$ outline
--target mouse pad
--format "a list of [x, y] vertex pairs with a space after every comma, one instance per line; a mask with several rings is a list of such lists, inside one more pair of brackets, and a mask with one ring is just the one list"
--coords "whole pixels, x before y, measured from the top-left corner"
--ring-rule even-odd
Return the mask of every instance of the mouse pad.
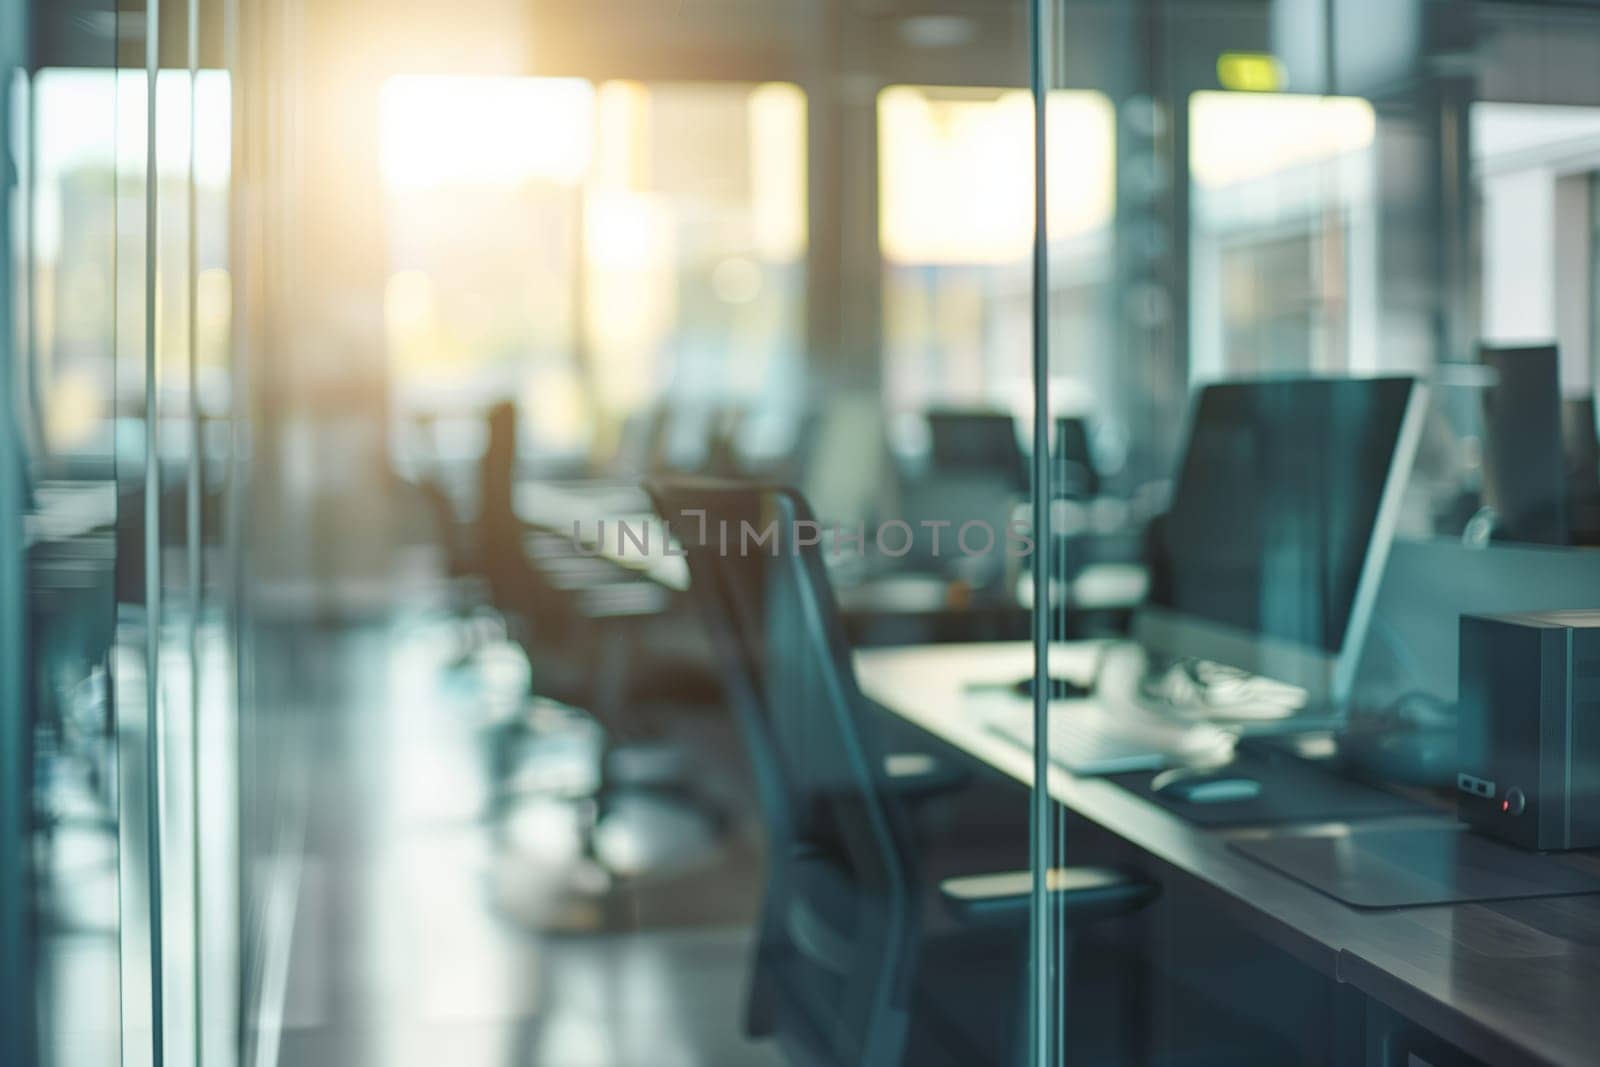
[[1424, 814], [1439, 811], [1412, 798], [1348, 779], [1285, 752], [1249, 751], [1240, 748], [1229, 765], [1226, 773], [1261, 782], [1261, 793], [1253, 799], [1222, 803], [1200, 804], [1158, 794], [1150, 787], [1154, 776], [1151, 772], [1133, 772], [1109, 776], [1109, 780], [1194, 824], [1211, 827], [1267, 825], [1352, 820], [1395, 815]]
[[1339, 835], [1294, 834], [1258, 840], [1230, 842], [1231, 848], [1348, 905], [1359, 908], [1382, 909], [1594, 893], [1600, 892], [1600, 877], [1572, 868], [1553, 856], [1523, 851], [1472, 833], [1456, 822], [1433, 827], [1406, 829], [1365, 829]]

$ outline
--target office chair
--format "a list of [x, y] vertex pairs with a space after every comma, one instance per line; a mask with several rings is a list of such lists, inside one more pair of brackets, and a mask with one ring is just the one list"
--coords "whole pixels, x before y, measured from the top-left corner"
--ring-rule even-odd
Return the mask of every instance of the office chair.
[[1076, 500], [1088, 500], [1100, 495], [1101, 481], [1091, 448], [1088, 423], [1085, 418], [1074, 416], [1056, 417], [1052, 455], [1053, 467], [1052, 491], [1054, 495]]
[[[819, 551], [791, 535], [814, 518], [802, 497], [792, 490], [690, 480], [652, 479], [646, 489], [687, 553], [692, 593], [702, 609], [756, 774], [759, 803], [769, 836], [766, 884], [745, 1019], [747, 1033], [774, 1038], [792, 1062], [841, 1065], [1000, 1062], [1016, 1058], [1016, 1007], [1025, 1002], [1022, 985], [1029, 906], [1026, 875], [951, 878], [940, 884], [941, 903], [954, 928], [937, 932], [921, 893], [919, 858], [902, 796], [888, 769], [880, 727], [885, 713], [860, 692]], [[1056, 874], [1061, 912], [1069, 922], [1087, 922], [1136, 910], [1155, 895], [1154, 887], [1107, 869], [1076, 868]], [[977, 1003], [1009, 984], [1016, 999], [994, 1019], [963, 1018], [963, 1006], [929, 1002], [932, 961], [942, 959], [959, 968], [964, 999]], [[770, 548], [719, 551], [720, 523], [727, 521], [735, 547], [743, 521], [759, 531], [776, 522], [777, 534]], [[1001, 977], [990, 982], [983, 972], [999, 967]]]
[[[579, 837], [584, 858], [608, 875], [622, 874], [600, 852], [601, 827], [609, 839], [647, 835], [649, 818], [670, 809], [707, 826], [708, 837], [721, 825], [721, 812], [707, 809], [694, 786], [687, 751], [673, 741], [649, 741], [634, 685], [644, 641], [639, 628], [649, 619], [660, 618], [670, 599], [664, 588], [605, 560], [581, 556], [566, 538], [526, 528], [513, 509], [516, 409], [504, 403], [490, 412], [488, 445], [482, 463], [476, 538], [477, 570], [484, 576], [493, 606], [508, 620], [508, 628], [530, 662], [532, 692], [575, 708], [593, 719], [601, 729], [597, 785], [586, 798], [588, 812]], [[494, 777], [491, 816], [506, 814], [515, 785], [515, 761], [527, 729], [519, 721], [491, 742]], [[610, 890], [610, 880], [593, 880], [601, 889]]]
[[484, 647], [507, 636], [504, 621], [489, 606], [489, 593], [478, 568], [471, 527], [462, 520], [443, 485], [435, 479], [425, 478], [407, 484], [421, 500], [428, 514], [434, 537], [441, 553], [446, 589], [445, 609], [451, 621], [458, 647], [451, 666], [462, 666]]
[[[580, 555], [565, 536], [530, 529], [515, 512], [516, 409], [503, 402], [489, 411], [488, 442], [480, 465], [479, 512], [474, 531], [475, 570], [484, 577], [492, 605], [511, 622], [514, 635], [528, 654], [541, 694], [586, 707], [602, 719], [618, 720], [626, 698], [627, 667], [636, 635], [629, 621], [662, 613], [669, 599], [659, 586], [604, 560]], [[600, 641], [598, 630], [612, 630]]]

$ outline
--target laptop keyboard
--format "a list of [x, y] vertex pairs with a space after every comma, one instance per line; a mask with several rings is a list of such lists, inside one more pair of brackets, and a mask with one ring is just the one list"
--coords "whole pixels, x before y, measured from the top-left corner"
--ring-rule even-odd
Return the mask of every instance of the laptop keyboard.
[[[1076, 775], [1104, 775], [1146, 770], [1158, 770], [1168, 766], [1219, 761], [1231, 752], [1234, 735], [1209, 724], [1180, 724], [1157, 721], [1138, 708], [1109, 709], [1097, 701], [1064, 701], [1050, 705], [1048, 731], [1049, 760]], [[987, 728], [1026, 749], [1033, 750], [1033, 707], [1028, 701], [1017, 699], [987, 709]]]

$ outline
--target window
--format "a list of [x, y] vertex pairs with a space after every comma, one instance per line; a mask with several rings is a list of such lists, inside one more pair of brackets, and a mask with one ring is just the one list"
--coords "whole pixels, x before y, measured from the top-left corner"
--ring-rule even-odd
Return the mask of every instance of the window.
[[1280, 94], [1199, 92], [1190, 97], [1192, 379], [1202, 381], [1228, 376], [1314, 371], [1328, 373], [1376, 369], [1382, 358], [1377, 341], [1377, 219], [1373, 193], [1375, 118], [1371, 105], [1361, 99]]
[[[880, 177], [879, 233], [884, 273], [885, 392], [890, 409], [903, 412], [946, 403], [1021, 405], [1030, 394], [1031, 251], [1034, 233], [1033, 104], [1025, 90], [894, 86], [883, 90], [878, 101]], [[1053, 91], [1047, 106], [1048, 144], [1059, 148], [1060, 158], [1049, 159], [1047, 204], [1052, 263], [1052, 335], [1063, 339], [1054, 372], [1073, 377], [1074, 357], [1087, 369], [1099, 355], [1092, 349], [1104, 335], [1100, 294], [1109, 281], [1109, 246], [1115, 194], [1115, 118], [1109, 99], [1096, 91]]]
[[[527, 454], [568, 459], [607, 448], [625, 417], [670, 394], [692, 395], [698, 403], [760, 405], [785, 394], [800, 363], [805, 255], [805, 99], [790, 84], [655, 84], [567, 79], [404, 76], [387, 81], [382, 93], [381, 154], [387, 199], [390, 261], [386, 316], [401, 464], [419, 447], [410, 430], [429, 422], [434, 453], [454, 438], [470, 449], [471, 434], [450, 435], [448, 426], [473, 426], [490, 402], [509, 397], [519, 402]], [[693, 137], [697, 151], [680, 150]]]

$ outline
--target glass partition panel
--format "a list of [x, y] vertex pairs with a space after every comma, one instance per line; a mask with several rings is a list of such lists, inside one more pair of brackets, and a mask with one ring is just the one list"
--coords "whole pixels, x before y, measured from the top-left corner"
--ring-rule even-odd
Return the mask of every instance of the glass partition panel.
[[[1521, 1057], [1584, 1058], [1587, 983], [1576, 975], [1501, 966], [1467, 944], [1481, 932], [1545, 937], [1545, 908], [1586, 923], [1598, 898], [1550, 900], [1568, 887], [1600, 888], [1580, 819], [1587, 788], [1550, 770], [1587, 765], [1563, 731], [1577, 729], [1596, 599], [1594, 544], [1594, 88], [1578, 77], [1600, 29], [1589, 13], [1432, 2], [1371, 5], [1335, 0], [1248, 5], [1104, 4], [1051, 0], [1033, 5], [1035, 100], [1095, 92], [1115, 118], [1113, 200], [1104, 243], [1076, 256], [1053, 198], [1103, 171], [1105, 151], [1086, 129], [1038, 121], [1032, 325], [1037, 332], [1034, 531], [1042, 549], [1027, 567], [1036, 610], [1035, 706], [1012, 729], [1032, 757], [1034, 870], [1031, 1032], [1036, 1062], [1513, 1062]], [[1110, 916], [1074, 911], [1070, 889], [1092, 866], [1146, 884], [1143, 905]], [[1078, 335], [1056, 316], [1059, 287], [1104, 278], [1104, 328]], [[1540, 1008], [1519, 1007], [1524, 981], [1540, 982]]]
[[0, 109], [5, 221], [0, 372], [5, 377], [0, 453], [8, 499], [0, 503], [0, 521], [21, 540], [3, 551], [10, 573], [0, 586], [7, 693], [0, 700], [1, 804], [6, 824], [0, 905], [6, 931], [0, 957], [8, 1016], [0, 1025], [0, 1056], [18, 1063], [110, 1063], [121, 1055], [119, 952], [122, 917], [119, 912], [119, 741], [107, 651], [113, 634], [117, 504], [113, 479], [115, 218], [113, 174], [117, 116], [113, 42], [81, 24], [64, 23], [42, 5], [2, 4], [6, 101]]
[[[234, 711], [231, 685], [215, 676], [201, 687], [201, 647], [233, 649], [232, 634], [200, 639], [200, 576], [206, 573], [203, 511], [205, 445], [199, 423], [201, 365], [224, 368], [232, 358], [215, 279], [201, 283], [202, 269], [226, 272], [230, 136], [222, 44], [223, 3], [203, 0], [185, 6], [3, 3], [5, 246], [3, 377], [4, 528], [21, 538], [5, 556], [15, 569], [0, 587], [7, 619], [3, 741], [4, 843], [4, 998], [11, 1015], [0, 1028], [0, 1059], [23, 1064], [199, 1061], [203, 1018], [212, 1020], [205, 1062], [228, 1063], [238, 1050], [230, 1002], [238, 993], [238, 968], [232, 955], [234, 762], [225, 739]], [[210, 841], [202, 863], [201, 784]], [[212, 607], [233, 603], [233, 591], [217, 586]]]
[[[310, 813], [322, 892], [366, 901], [373, 871], [341, 843], [374, 839], [407, 876], [343, 950], [353, 970], [392, 957], [395, 929], [427, 931], [422, 947], [515, 1021], [482, 1028], [492, 1059], [762, 1063], [814, 1057], [838, 1063], [1011, 1062], [1021, 1051], [1026, 955], [1026, 809], [1015, 766], [976, 765], [940, 743], [941, 725], [1027, 704], [1025, 537], [1029, 304], [1031, 101], [1020, 81], [1012, 13], [1000, 6], [955, 19], [987, 42], [967, 71], [941, 69], [951, 46], [899, 31], [858, 5], [776, 6], [692, 2], [675, 12], [534, 8], [535, 62], [486, 70], [382, 55], [361, 88], [375, 142], [327, 148], [353, 163], [343, 218], [381, 203], [381, 225], [352, 236], [379, 263], [386, 461], [399, 476], [385, 614], [361, 651], [391, 693], [378, 747], [335, 725], [328, 749], [375, 772], [336, 782], [349, 810]], [[1061, 195], [1071, 254], [1090, 264], [1112, 229], [1113, 113], [1105, 97], [1082, 91], [1051, 105], [1063, 129], [1082, 130], [1103, 159]], [[1084, 275], [1059, 293], [1062, 321], [1081, 335], [1105, 330], [1108, 278]], [[590, 1012], [589, 991], [566, 976], [619, 951], [627, 974], [592, 988], [640, 1007], [614, 1019]], [[351, 1003], [331, 996], [295, 1047], [340, 1039]], [[348, 1057], [379, 1062], [398, 1054], [394, 1035], [360, 1023]], [[342, 492], [331, 495], [312, 556], [354, 524]], [[372, 291], [328, 270], [327, 286], [370, 313]], [[363, 418], [351, 388], [307, 421]], [[959, 664], [983, 664], [989, 680], [971, 693]], [[328, 479], [319, 462], [295, 457], [307, 485]]]

